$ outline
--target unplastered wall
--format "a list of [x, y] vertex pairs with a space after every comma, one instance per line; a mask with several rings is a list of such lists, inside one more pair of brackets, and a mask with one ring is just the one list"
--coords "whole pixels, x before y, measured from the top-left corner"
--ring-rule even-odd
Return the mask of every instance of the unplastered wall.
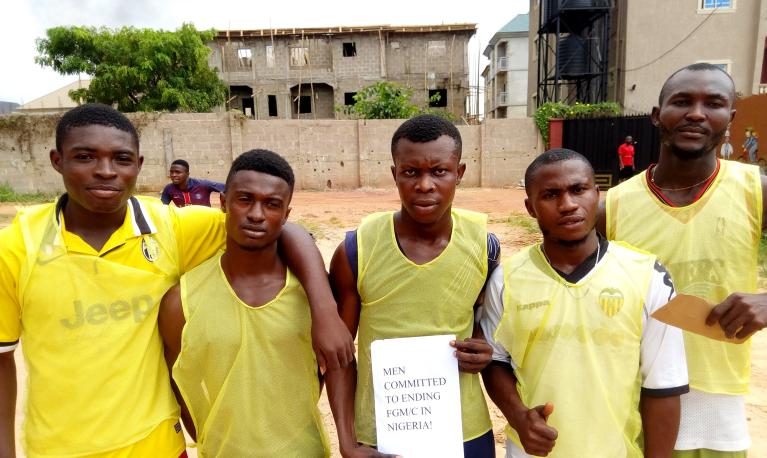
[[[270, 149], [284, 156], [294, 168], [297, 189], [313, 190], [388, 187], [392, 185], [390, 144], [392, 135], [402, 120], [250, 120], [233, 113], [190, 114], [164, 114], [143, 113], [128, 115], [140, 131], [140, 151], [145, 160], [138, 182], [140, 191], [159, 191], [166, 183], [169, 164], [175, 159], [185, 159], [190, 163], [192, 176], [220, 181], [224, 180], [232, 160], [244, 151], [256, 148]], [[480, 126], [458, 126], [464, 143], [462, 161], [468, 166], [461, 186], [472, 187], [500, 187], [518, 184], [528, 164], [542, 149], [537, 131], [531, 119], [490, 119]], [[0, 117], [0, 183], [7, 182], [18, 192], [59, 192], [64, 189], [60, 178], [50, 165], [49, 152], [55, 145], [55, 128], [59, 115], [17, 116]]]

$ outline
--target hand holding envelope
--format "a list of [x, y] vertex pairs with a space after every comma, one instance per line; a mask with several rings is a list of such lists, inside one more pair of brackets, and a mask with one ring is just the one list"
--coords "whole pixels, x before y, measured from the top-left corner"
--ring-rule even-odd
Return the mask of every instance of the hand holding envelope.
[[740, 344], [746, 341], [753, 332], [741, 337], [728, 338], [718, 320], [714, 320], [713, 325], [707, 325], [707, 320], [714, 306], [710, 304], [705, 300], [695, 296], [680, 294], [670, 301], [664, 306], [652, 314], [653, 317], [667, 324], [677, 327], [686, 331], [714, 339], [727, 342]]

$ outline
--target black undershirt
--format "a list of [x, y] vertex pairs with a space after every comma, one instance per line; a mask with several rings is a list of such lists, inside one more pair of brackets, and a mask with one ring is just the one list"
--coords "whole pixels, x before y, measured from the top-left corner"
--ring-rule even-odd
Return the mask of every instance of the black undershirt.
[[598, 252], [600, 261], [606, 253], [609, 244], [608, 240], [598, 233], [597, 232], [598, 242], [598, 248], [596, 249], [580, 264], [569, 274], [564, 273], [552, 265], [551, 266], [560, 277], [570, 283], [576, 283], [585, 277], [595, 266], [598, 261], [596, 258]]

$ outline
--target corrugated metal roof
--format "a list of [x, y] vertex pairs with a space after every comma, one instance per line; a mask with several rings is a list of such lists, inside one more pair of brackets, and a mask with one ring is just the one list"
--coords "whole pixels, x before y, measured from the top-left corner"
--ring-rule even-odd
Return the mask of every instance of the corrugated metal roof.
[[489, 58], [493, 47], [503, 38], [509, 38], [521, 34], [527, 35], [529, 27], [529, 13], [517, 15], [497, 32], [493, 36], [488, 43], [488, 44], [482, 54]]
[[520, 14], [515, 17], [498, 31], [497, 33], [505, 33], [524, 32], [528, 32], [529, 28], [529, 14], [525, 13], [526, 14]]

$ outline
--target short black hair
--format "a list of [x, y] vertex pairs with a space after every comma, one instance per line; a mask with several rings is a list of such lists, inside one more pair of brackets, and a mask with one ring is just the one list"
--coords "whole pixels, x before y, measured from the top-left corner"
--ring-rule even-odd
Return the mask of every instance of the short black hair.
[[126, 132], [130, 134], [135, 142], [138, 152], [139, 144], [139, 138], [135, 127], [125, 115], [110, 106], [97, 103], [89, 103], [74, 108], [68, 111], [62, 116], [57, 125], [55, 142], [57, 150], [61, 152], [63, 141], [70, 130], [74, 128], [92, 125], [98, 125], [112, 127]]
[[563, 148], [555, 148], [546, 151], [535, 158], [526, 169], [524, 178], [525, 190], [529, 197], [530, 191], [537, 171], [540, 167], [560, 162], [570, 160], [578, 160], [584, 162], [588, 167], [592, 176], [594, 175], [594, 170], [589, 160], [584, 156], [574, 150]]
[[436, 140], [443, 135], [447, 135], [453, 139], [455, 143], [455, 151], [460, 161], [462, 150], [462, 142], [460, 134], [457, 128], [450, 122], [445, 119], [435, 115], [424, 114], [414, 117], [406, 121], [397, 129], [393, 135], [391, 143], [391, 150], [392, 158], [394, 159], [396, 148], [399, 141], [403, 138], [416, 143], [424, 143]]
[[190, 169], [189, 164], [186, 160], [180, 159], [175, 159], [171, 164], [171, 166], [175, 165], [179, 165], [184, 167], [188, 173]]
[[226, 181], [227, 188], [237, 171], [253, 171], [268, 174], [282, 179], [288, 183], [291, 195], [293, 191], [295, 182], [294, 172], [289, 164], [283, 157], [272, 151], [264, 149], [254, 149], [243, 153], [234, 160], [229, 171]]
[[667, 87], [670, 80], [679, 73], [683, 71], [717, 71], [723, 73], [730, 80], [732, 88], [732, 101], [734, 101], [735, 91], [735, 84], [730, 74], [718, 66], [713, 64], [703, 62], [701, 63], [697, 63], [686, 66], [677, 70], [668, 77], [662, 87], [659, 96], [658, 106], [660, 107], [665, 99], [668, 91]]

